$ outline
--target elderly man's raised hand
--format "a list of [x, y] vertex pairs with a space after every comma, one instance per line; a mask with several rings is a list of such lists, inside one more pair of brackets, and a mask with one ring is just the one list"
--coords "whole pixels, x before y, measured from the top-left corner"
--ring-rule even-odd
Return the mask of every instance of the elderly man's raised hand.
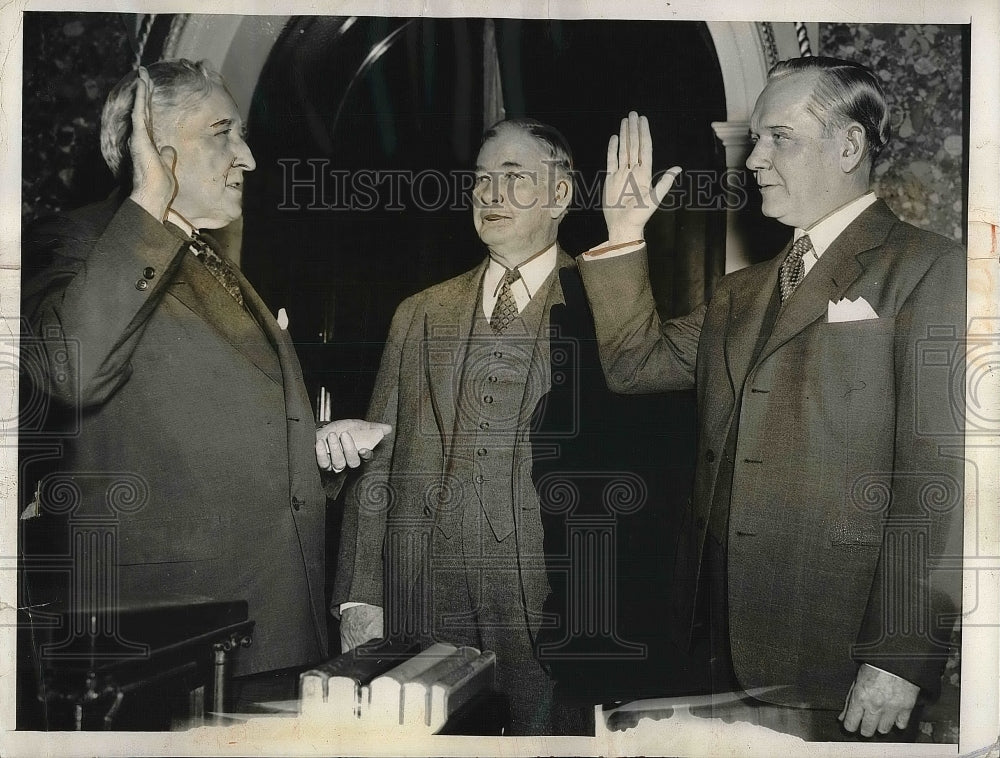
[[621, 122], [619, 134], [610, 137], [607, 154], [607, 174], [604, 190], [604, 214], [609, 236], [609, 243], [616, 244], [642, 239], [644, 226], [670, 189], [681, 168], [677, 166], [670, 168], [653, 186], [652, 155], [652, 142], [647, 118], [632, 111]]
[[152, 84], [146, 69], [139, 67], [132, 113], [132, 133], [130, 141], [130, 151], [133, 168], [133, 188], [130, 198], [159, 221], [165, 220], [167, 212], [177, 192], [177, 183], [175, 172], [177, 157], [176, 150], [168, 145], [158, 149], [154, 143], [151, 124], [151, 102]]
[[318, 466], [323, 470], [339, 473], [348, 467], [355, 468], [361, 466], [361, 461], [371, 459], [374, 448], [392, 431], [392, 426], [387, 424], [356, 419], [344, 419], [328, 423], [316, 430], [316, 453]]

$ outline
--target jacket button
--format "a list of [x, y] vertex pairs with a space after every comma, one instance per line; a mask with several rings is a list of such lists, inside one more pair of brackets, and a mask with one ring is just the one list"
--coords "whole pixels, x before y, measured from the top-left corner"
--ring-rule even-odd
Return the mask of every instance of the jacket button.
[[484, 431], [489, 429], [491, 424], [487, 421], [483, 421], [479, 423], [479, 428]]
[[300, 498], [296, 497], [292, 497], [291, 503], [294, 510], [299, 511], [304, 503]]
[[497, 359], [501, 359], [503, 357], [503, 353], [499, 351], [494, 351], [493, 353], [493, 357]]
[[716, 458], [716, 453], [711, 449], [707, 449], [705, 455], [706, 459], [709, 463], [713, 463]]
[[487, 449], [485, 448], [480, 448], [476, 450], [476, 454], [480, 457], [485, 457], [488, 453]]
[[478, 484], [482, 484], [485, 478], [481, 475], [476, 475], [474, 478], [475, 483]]
[[499, 380], [497, 376], [489, 376], [487, 380], [491, 383], [495, 383]]
[[483, 402], [486, 404], [492, 404], [494, 400], [493, 396], [488, 395], [483, 397]]
[[140, 291], [143, 291], [147, 289], [149, 285], [148, 281], [145, 279], [138, 279], [135, 284], [135, 288]]
[[150, 280], [155, 277], [156, 271], [154, 267], [144, 267], [142, 274], [145, 279]]

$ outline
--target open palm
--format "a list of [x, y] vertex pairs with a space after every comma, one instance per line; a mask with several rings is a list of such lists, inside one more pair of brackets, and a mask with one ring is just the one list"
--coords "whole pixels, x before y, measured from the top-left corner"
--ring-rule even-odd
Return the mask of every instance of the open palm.
[[675, 166], [670, 169], [653, 185], [652, 157], [652, 142], [647, 118], [632, 111], [621, 122], [619, 134], [610, 136], [607, 154], [607, 173], [604, 189], [604, 214], [609, 236], [609, 242], [614, 244], [641, 239], [645, 225], [669, 190], [681, 169]]

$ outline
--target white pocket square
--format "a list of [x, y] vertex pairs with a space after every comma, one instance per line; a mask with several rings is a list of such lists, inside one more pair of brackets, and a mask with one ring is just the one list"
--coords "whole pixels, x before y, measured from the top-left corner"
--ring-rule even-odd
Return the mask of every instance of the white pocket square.
[[878, 319], [878, 315], [871, 306], [864, 298], [859, 296], [855, 301], [845, 298], [837, 302], [829, 301], [827, 319], [828, 323], [834, 323]]
[[277, 315], [276, 319], [280, 329], [287, 330], [288, 325], [289, 321], [286, 309], [282, 307], [278, 309]]

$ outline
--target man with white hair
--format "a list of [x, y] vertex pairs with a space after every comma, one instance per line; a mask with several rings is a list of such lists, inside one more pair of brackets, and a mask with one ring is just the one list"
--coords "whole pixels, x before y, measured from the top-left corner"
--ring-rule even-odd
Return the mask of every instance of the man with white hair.
[[[28, 331], [22, 362], [31, 390], [81, 419], [62, 439], [63, 453], [47, 481], [69, 481], [78, 493], [68, 518], [111, 517], [117, 532], [101, 573], [112, 581], [112, 597], [183, 595], [247, 601], [254, 624], [253, 644], [234, 659], [236, 676], [301, 667], [328, 656], [324, 589], [326, 496], [317, 466], [337, 472], [357, 465], [390, 427], [342, 420], [317, 430], [292, 339], [241, 273], [199, 230], [223, 228], [241, 216], [244, 176], [256, 167], [239, 110], [220, 75], [199, 62], [162, 61], [126, 75], [110, 93], [102, 115], [101, 148], [121, 190], [105, 202], [47, 220], [25, 238], [25, 266], [41, 270], [23, 284], [23, 311]], [[121, 481], [130, 483], [136, 495], [127, 508], [117, 506], [110, 493]], [[42, 486], [33, 505], [43, 514], [56, 507]], [[274, 694], [285, 698], [294, 692], [295, 679], [288, 674]]]

